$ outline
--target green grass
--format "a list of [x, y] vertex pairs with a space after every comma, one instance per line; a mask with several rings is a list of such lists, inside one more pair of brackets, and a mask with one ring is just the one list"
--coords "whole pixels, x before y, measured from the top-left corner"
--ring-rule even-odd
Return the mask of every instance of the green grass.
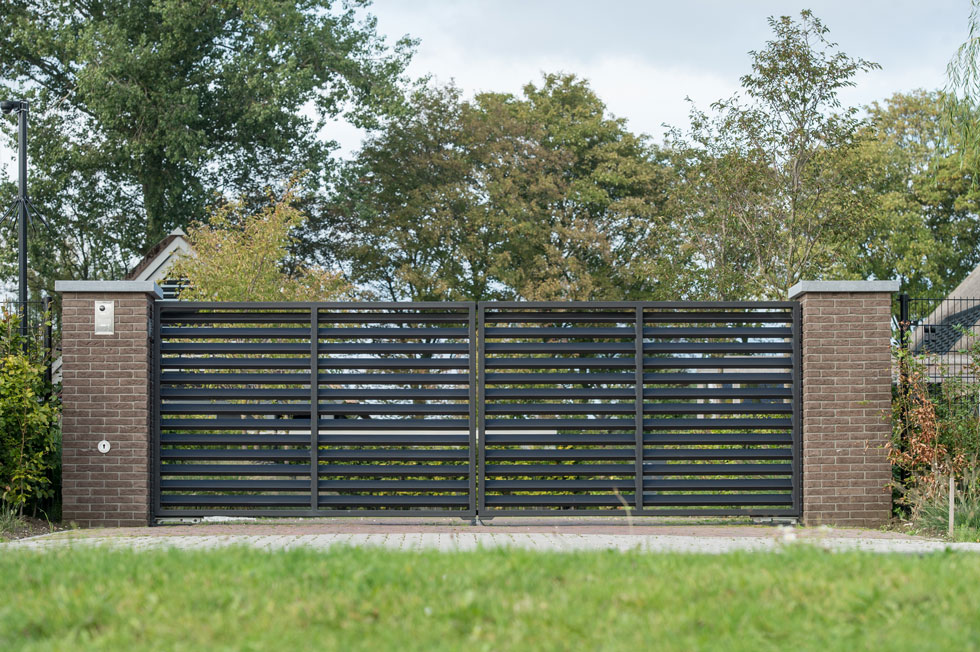
[[734, 650], [979, 649], [980, 643], [980, 555], [953, 553], [919, 556], [829, 553], [807, 548], [782, 553], [711, 556], [601, 552], [565, 554], [499, 550], [464, 553], [403, 553], [374, 549], [268, 552], [236, 548], [213, 551], [144, 551], [81, 549], [40, 552], [0, 551], [0, 650], [273, 650], [340, 649], [345, 650], [730, 649]]

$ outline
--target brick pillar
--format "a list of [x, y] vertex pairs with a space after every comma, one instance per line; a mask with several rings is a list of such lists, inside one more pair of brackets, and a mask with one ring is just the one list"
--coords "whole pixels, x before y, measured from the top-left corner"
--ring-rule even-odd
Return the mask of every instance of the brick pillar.
[[[55, 289], [62, 294], [62, 344], [63, 520], [85, 526], [146, 526], [150, 519], [151, 346], [150, 342], [153, 301], [163, 294], [153, 281], [58, 281]], [[113, 311], [112, 334], [95, 334], [97, 302], [113, 302], [100, 315]], [[109, 452], [99, 452], [98, 445], [103, 439], [109, 443]]]
[[891, 399], [891, 294], [899, 289], [898, 281], [802, 281], [789, 290], [789, 298], [798, 300], [802, 306], [803, 474], [803, 522], [808, 525], [830, 524], [840, 526], [875, 527], [888, 521], [891, 513], [891, 470], [884, 447], [891, 437], [890, 411]]

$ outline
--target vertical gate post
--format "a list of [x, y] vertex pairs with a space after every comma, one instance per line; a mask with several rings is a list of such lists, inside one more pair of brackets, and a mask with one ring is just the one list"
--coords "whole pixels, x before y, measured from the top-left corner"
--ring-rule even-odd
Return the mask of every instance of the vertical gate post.
[[162, 297], [162, 290], [152, 281], [57, 281], [55, 290], [62, 294], [62, 426], [63, 446], [62, 455], [63, 519], [84, 526], [147, 526], [151, 517], [151, 479], [150, 466], [152, 422], [152, 319], [154, 300]]
[[891, 512], [891, 470], [885, 447], [891, 436], [891, 295], [899, 289], [898, 281], [802, 281], [789, 290], [789, 298], [800, 302], [802, 311], [803, 467], [803, 522], [808, 525], [829, 524], [841, 526], [872, 527], [888, 522]]
[[635, 486], [634, 509], [643, 511], [644, 471], [644, 337], [643, 333], [644, 325], [644, 310], [642, 305], [638, 305], [635, 310], [634, 351], [635, 361], [635, 416]]
[[311, 340], [310, 355], [310, 447], [310, 509], [314, 516], [319, 508], [319, 447], [318, 443], [319, 431], [319, 308], [315, 304], [310, 307], [311, 317], [311, 327], [310, 336]]

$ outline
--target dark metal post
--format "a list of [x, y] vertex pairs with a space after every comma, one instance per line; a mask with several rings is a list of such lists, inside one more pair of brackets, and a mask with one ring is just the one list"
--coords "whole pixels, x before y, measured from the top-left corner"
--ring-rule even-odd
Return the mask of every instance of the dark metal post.
[[18, 148], [19, 170], [18, 192], [19, 214], [18, 237], [18, 266], [19, 300], [21, 304], [21, 321], [20, 328], [25, 352], [27, 351], [28, 319], [27, 256], [27, 223], [28, 219], [27, 188], [27, 131], [28, 105], [26, 101], [21, 101], [18, 113], [19, 141]]
[[802, 305], [797, 301], [791, 308], [791, 333], [792, 339], [791, 356], [791, 395], [792, 407], [791, 418], [792, 440], [792, 495], [793, 509], [798, 517], [803, 517], [803, 475], [802, 471], [803, 453], [803, 367], [802, 346], [803, 338]]
[[310, 505], [311, 511], [315, 513], [319, 508], [318, 490], [319, 486], [319, 447], [318, 436], [319, 414], [319, 389], [318, 385], [319, 375], [318, 365], [319, 357], [319, 308], [315, 304], [311, 308], [311, 325], [310, 336], [311, 340], [310, 355]]
[[479, 334], [477, 352], [478, 375], [477, 380], [477, 423], [478, 455], [477, 516], [482, 518], [486, 513], [486, 397], [485, 393], [486, 385], [486, 355], [485, 351], [486, 329], [486, 322], [485, 305], [480, 301], [477, 305], [477, 327]]
[[50, 297], [45, 295], [42, 299], [42, 318], [44, 326], [43, 335], [43, 348], [45, 364], [45, 377], [46, 383], [49, 388], [52, 384], [52, 365], [53, 361], [52, 340], [52, 326], [50, 316], [51, 301]]
[[635, 329], [634, 333], [635, 341], [634, 351], [635, 359], [635, 483], [634, 508], [641, 511], [644, 507], [643, 503], [644, 481], [644, 378], [644, 310], [642, 305], [637, 305], [635, 312]]
[[[477, 389], [477, 367], [478, 363], [476, 345], [477, 340], [476, 303], [471, 303], [468, 308], [468, 361], [469, 365], [468, 374], [468, 405], [469, 451], [468, 466], [469, 509], [473, 516], [477, 517], [476, 478], [477, 455], [476, 450], [478, 445], [477, 436], [477, 403], [476, 399]], [[484, 373], [481, 368], [478, 373]]]
[[152, 473], [150, 479], [152, 503], [151, 523], [155, 523], [162, 510], [162, 467], [161, 456], [162, 438], [161, 434], [162, 426], [162, 407], [161, 403], [162, 369], [161, 359], [162, 343], [162, 302], [156, 299], [153, 302], [151, 331], [152, 335], [151, 347], [152, 347], [151, 365], [152, 419], [150, 437]]
[[[901, 429], [901, 440], [898, 447], [903, 451], [907, 449], [909, 437], [908, 432], [908, 401], [911, 388], [908, 371], [908, 363], [907, 356], [911, 354], [911, 341], [910, 296], [906, 293], [900, 293], [899, 298], [899, 317], [898, 321], [899, 333], [899, 340], [898, 345], [903, 354], [899, 366], [900, 418], [902, 422]], [[900, 474], [900, 479], [904, 484], [908, 479], [908, 472], [904, 470]]]

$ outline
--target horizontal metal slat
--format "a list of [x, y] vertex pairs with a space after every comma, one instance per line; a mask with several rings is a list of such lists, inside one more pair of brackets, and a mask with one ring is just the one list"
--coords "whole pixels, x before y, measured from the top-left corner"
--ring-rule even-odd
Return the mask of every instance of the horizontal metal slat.
[[792, 368], [792, 359], [788, 356], [757, 356], [752, 357], [699, 358], [693, 357], [678, 357], [644, 358], [644, 369], [756, 369], [760, 368], [775, 369]]
[[502, 338], [570, 338], [574, 339], [589, 338], [626, 338], [631, 340], [636, 335], [633, 328], [614, 327], [610, 328], [569, 327], [565, 328], [557, 327], [541, 327], [537, 328], [519, 327], [487, 327], [482, 330], [485, 339]]
[[746, 433], [734, 432], [712, 433], [646, 433], [643, 440], [646, 445], [781, 445], [787, 445], [792, 443], [792, 434], [788, 432], [778, 433]]
[[247, 358], [192, 357], [162, 357], [159, 361], [160, 369], [301, 369], [310, 367], [310, 357]]
[[644, 452], [644, 459], [652, 461], [667, 460], [775, 460], [792, 458], [792, 448], [759, 448], [737, 449], [730, 448], [716, 449], [672, 449], [646, 448]]
[[485, 482], [487, 491], [597, 491], [628, 490], [632, 491], [635, 487], [635, 482], [633, 478], [613, 479], [591, 480], [587, 479], [565, 480], [488, 480]]
[[789, 429], [792, 425], [792, 419], [774, 418], [762, 418], [758, 419], [746, 418], [720, 418], [682, 418], [644, 419], [643, 425], [644, 429], [659, 430], [668, 429], [672, 430], [679, 429], [702, 430], [764, 429], [768, 430], [777, 429]]
[[553, 309], [546, 311], [524, 310], [493, 311], [489, 310], [484, 312], [484, 322], [488, 324], [495, 323], [587, 323], [593, 324], [602, 323], [631, 323], [635, 321], [635, 312], [624, 310], [568, 310]]
[[309, 353], [310, 347], [309, 343], [281, 342], [243, 343], [239, 342], [165, 342], [161, 343], [161, 353], [168, 354], [191, 353], [256, 355], [261, 354], [286, 354]]
[[491, 387], [485, 389], [486, 400], [532, 399], [635, 399], [635, 392], [634, 388], [589, 388], [585, 389], [564, 387], [558, 388], [523, 387], [511, 388], [495, 388]]
[[161, 384], [212, 385], [239, 384], [265, 384], [288, 385], [302, 384], [309, 385], [310, 377], [309, 372], [304, 373], [188, 373], [162, 371], [160, 375]]
[[597, 357], [579, 358], [532, 358], [500, 357], [498, 358], [486, 358], [485, 363], [487, 369], [529, 369], [596, 368], [611, 369], [636, 367], [633, 357], [601, 358]]
[[645, 478], [643, 484], [644, 491], [724, 491], [728, 490], [739, 491], [783, 489], [790, 490], [793, 484], [791, 478], [745, 478], [723, 479], [655, 479]]
[[421, 449], [379, 449], [369, 450], [352, 448], [346, 449], [339, 449], [325, 448], [318, 451], [319, 460], [328, 461], [462, 461], [468, 459], [469, 454], [468, 450], [454, 449], [430, 450]]
[[[161, 336], [164, 341], [175, 339], [212, 339], [216, 338], [225, 339], [310, 339], [310, 328], [278, 328], [274, 327], [260, 328], [236, 327], [226, 327], [216, 328], [168, 326], [164, 325], [161, 328]], [[166, 319], [160, 320], [165, 323]]]
[[575, 460], [605, 460], [634, 459], [635, 449], [589, 448], [563, 449], [498, 449], [488, 448], [485, 452], [485, 460], [525, 460], [529, 461], [548, 460], [568, 461]]
[[634, 384], [635, 379], [635, 373], [502, 373], [486, 372], [484, 376], [485, 384], [521, 384], [530, 383], [534, 384], [565, 383], [585, 384], [598, 383]]
[[319, 383], [328, 385], [359, 384], [410, 384], [433, 385], [467, 385], [469, 381], [469, 374], [461, 373], [382, 373], [322, 373], [318, 374]]
[[253, 460], [257, 461], [264, 460], [274, 461], [291, 460], [304, 460], [309, 461], [310, 457], [309, 449], [282, 450], [270, 449], [198, 449], [164, 448], [160, 450], [161, 460], [225, 460], [232, 461]]
[[[491, 403], [486, 406], [486, 414], [574, 414], [583, 415], [594, 414], [634, 414], [636, 409], [634, 403], [608, 403]], [[754, 403], [744, 402], [731, 404], [707, 403], [648, 403], [643, 406], [644, 412], [648, 414], [783, 414], [792, 412], [792, 405], [788, 403]]]
[[546, 418], [524, 419], [516, 418], [512, 419], [486, 419], [486, 429], [503, 430], [519, 430], [528, 429], [532, 430], [551, 429], [579, 430], [602, 429], [629, 430], [635, 429], [634, 419], [614, 419], [592, 418], [568, 419], [550, 419]]
[[633, 341], [618, 343], [601, 342], [559, 343], [516, 343], [512, 342], [498, 343], [487, 343], [483, 346], [488, 354], [523, 353], [627, 353], [632, 354], [635, 350]]
[[759, 399], [788, 398], [792, 397], [792, 389], [788, 387], [744, 387], [722, 388], [687, 387], [645, 388], [643, 393], [644, 399], [658, 399], [662, 400], [675, 399], [701, 399], [706, 400], [729, 399]]
[[723, 373], [701, 372], [657, 372], [643, 374], [645, 384], [754, 384], [761, 383], [779, 385], [792, 383], [792, 373], [749, 373], [735, 372]]
[[729, 353], [787, 353], [792, 351], [792, 342], [725, 343], [681, 342], [656, 342], [644, 344], [644, 353], [701, 353], [706, 354]]
[[566, 495], [491, 495], [485, 496], [485, 504], [490, 507], [499, 506], [552, 506], [556, 507], [569, 506], [591, 506], [624, 507], [624, 501], [628, 506], [633, 504], [633, 493], [623, 493], [619, 494], [591, 495], [574, 494]]
[[[306, 464], [270, 464], [266, 463], [244, 464], [180, 464], [166, 463], [160, 465], [160, 473], [164, 476], [196, 476], [200, 475], [217, 476], [310, 476], [309, 453], [306, 452]], [[308, 486], [309, 480], [304, 481]]]
[[772, 312], [750, 311], [734, 311], [715, 310], [711, 311], [686, 311], [670, 312], [644, 311], [644, 320], [646, 324], [665, 323], [789, 323], [792, 319], [791, 313], [787, 310]]
[[164, 494], [160, 496], [160, 504], [166, 506], [257, 506], [285, 506], [308, 507], [310, 503], [309, 495], [285, 494], [265, 495], [212, 495], [190, 494]]
[[203, 432], [188, 433], [189, 434], [165, 433], [160, 434], [160, 444], [165, 445], [267, 445], [271, 446], [286, 445], [297, 445], [310, 447], [310, 435], [253, 434], [230, 434]]
[[730, 505], [742, 505], [746, 506], [759, 505], [792, 505], [792, 495], [788, 493], [782, 494], [757, 493], [739, 494], [673, 494], [657, 493], [649, 494], [645, 493], [643, 497], [644, 506], [685, 506], [702, 505], [707, 506]]
[[446, 415], [467, 414], [470, 406], [464, 403], [440, 404], [394, 403], [380, 404], [376, 403], [319, 403], [319, 410], [321, 414], [362, 415]]
[[531, 465], [517, 464], [513, 465], [501, 464], [486, 464], [485, 469], [486, 476], [597, 476], [635, 476], [635, 464], [629, 464], [545, 464]]
[[645, 476], [682, 475], [694, 476], [713, 475], [737, 476], [750, 475], [789, 475], [792, 471], [791, 464], [776, 463], [758, 464], [670, 464], [646, 462], [643, 465], [643, 472]]
[[330, 506], [334, 507], [347, 505], [356, 506], [401, 507], [424, 506], [428, 507], [439, 506], [453, 507], [468, 506], [470, 497], [463, 495], [395, 496], [390, 495], [386, 496], [344, 495], [335, 496], [329, 495], [319, 495], [318, 504], [322, 506]]
[[377, 353], [404, 354], [414, 353], [418, 354], [441, 353], [468, 353], [468, 342], [454, 343], [433, 343], [429, 342], [417, 343], [346, 343], [319, 343], [318, 352], [327, 354], [346, 353]]
[[228, 400], [285, 400], [308, 399], [310, 395], [309, 388], [287, 388], [265, 389], [246, 388], [220, 389], [207, 386], [188, 388], [178, 388], [163, 386], [160, 390], [160, 399], [173, 401], [181, 399], [186, 400], [215, 400], [219, 399]]
[[206, 419], [186, 419], [168, 418], [161, 420], [160, 426], [161, 430], [258, 430], [262, 431], [295, 430], [310, 430], [310, 422], [309, 418], [303, 419], [222, 418]]
[[403, 327], [369, 328], [360, 328], [318, 328], [318, 336], [322, 339], [341, 339], [345, 340], [360, 339], [458, 339], [468, 337], [468, 328], [438, 327], [408, 328]]
[[318, 476], [359, 477], [415, 476], [428, 477], [464, 477], [468, 475], [469, 466], [464, 464], [441, 464], [437, 465], [425, 464], [401, 464], [379, 465], [357, 464], [320, 464], [318, 468]]
[[395, 432], [410, 432], [414, 430], [468, 430], [469, 424], [468, 419], [417, 419], [394, 418], [390, 419], [320, 419], [319, 424], [319, 430], [365, 430]]
[[530, 433], [498, 434], [489, 433], [485, 435], [486, 445], [628, 445], [634, 443], [635, 434], [611, 434], [591, 435], [569, 434], [534, 434]]
[[468, 491], [469, 483], [465, 480], [410, 480], [401, 479], [397, 480], [319, 480], [319, 489], [326, 491], [358, 491], [362, 492], [371, 491], [400, 492], [411, 491], [424, 491], [453, 492]]
[[408, 446], [467, 446], [469, 442], [469, 434], [417, 434], [413, 433], [392, 435], [376, 434], [345, 434], [339, 435], [321, 434], [317, 437], [319, 445], [324, 446], [385, 446], [389, 445]]
[[444, 358], [413, 358], [409, 359], [397, 358], [326, 358], [320, 357], [318, 364], [321, 369], [464, 369], [469, 367], [469, 361], [466, 357]]
[[668, 339], [677, 338], [734, 338], [738, 337], [761, 338], [780, 338], [791, 337], [793, 332], [791, 327], [772, 327], [766, 326], [764, 327], [645, 327], [642, 334], [646, 338]]
[[160, 482], [160, 489], [164, 491], [296, 491], [310, 493], [310, 483], [309, 479], [297, 480], [260, 480], [252, 479], [246, 480], [184, 479], [165, 479]]

